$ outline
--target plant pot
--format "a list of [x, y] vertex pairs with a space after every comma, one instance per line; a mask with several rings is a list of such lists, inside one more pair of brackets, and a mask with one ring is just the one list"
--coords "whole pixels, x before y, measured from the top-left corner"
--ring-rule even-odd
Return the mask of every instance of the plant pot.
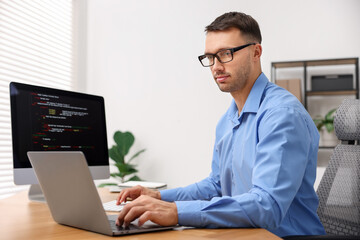
[[336, 136], [334, 131], [330, 132], [330, 133], [325, 129], [321, 129], [320, 133], [320, 137], [319, 146], [322, 147], [335, 147], [339, 142], [338, 138]]

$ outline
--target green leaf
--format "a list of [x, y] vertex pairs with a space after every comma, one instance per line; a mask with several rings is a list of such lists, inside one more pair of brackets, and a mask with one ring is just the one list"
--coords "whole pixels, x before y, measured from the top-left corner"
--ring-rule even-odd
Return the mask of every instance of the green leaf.
[[118, 168], [120, 173], [123, 174], [127, 175], [138, 172], [135, 168], [135, 166], [130, 164], [125, 164], [117, 163], [114, 165]]
[[[111, 147], [109, 150], [109, 157], [114, 160], [114, 164], [118, 169], [119, 173], [112, 173], [111, 176], [115, 178], [120, 178], [121, 181], [124, 181], [124, 178], [129, 175], [132, 175], [138, 172], [135, 165], [129, 163], [146, 150], [144, 149], [139, 151], [132, 156], [129, 161], [125, 162], [125, 157], [129, 152], [130, 149], [134, 143], [135, 138], [131, 132], [126, 132], [116, 131], [113, 136], [114, 142], [115, 140], [116, 145]], [[135, 175], [130, 179], [139, 180], [141, 179]]]
[[136, 175], [132, 177], [127, 181], [142, 181], [142, 179], [141, 179]]
[[126, 132], [116, 131], [113, 138], [117, 145], [118, 150], [119, 152], [122, 156], [126, 156], [128, 154], [129, 150], [133, 144], [135, 140], [135, 139], [132, 133], [130, 132]]
[[118, 172], [120, 173], [111, 173], [110, 176], [116, 178], [122, 178], [127, 175], [127, 174], [123, 172]]
[[326, 117], [318, 117], [314, 119], [313, 120], [319, 132], [324, 125], [325, 127], [329, 133], [333, 131], [334, 129], [333, 123], [334, 119], [333, 113], [334, 114], [336, 110], [337, 109], [332, 109], [324, 116]]
[[120, 173], [111, 173], [110, 176], [115, 178], [118, 177], [122, 177]]
[[111, 150], [110, 148], [109, 151], [109, 157], [115, 161], [116, 162], [120, 163], [124, 163], [124, 155], [121, 154], [117, 146], [112, 146]]
[[317, 125], [317, 130], [318, 128], [319, 132], [324, 125], [324, 123], [322, 122]]
[[134, 159], [137, 157], [147, 149], [143, 149], [139, 151], [130, 158], [128, 162], [129, 163]]
[[337, 109], [333, 109], [329, 111], [325, 116], [325, 120], [329, 121], [333, 121], [334, 120], [334, 116], [332, 116], [333, 114], [336, 110]]
[[108, 186], [117, 186], [117, 184], [115, 183], [103, 183], [97, 186], [101, 188], [103, 187]]
[[328, 132], [330, 133], [334, 130], [334, 126], [333, 123], [326, 123], [325, 126]]
[[317, 124], [323, 121], [322, 119], [316, 118], [317, 119], [313, 119], [314, 123]]

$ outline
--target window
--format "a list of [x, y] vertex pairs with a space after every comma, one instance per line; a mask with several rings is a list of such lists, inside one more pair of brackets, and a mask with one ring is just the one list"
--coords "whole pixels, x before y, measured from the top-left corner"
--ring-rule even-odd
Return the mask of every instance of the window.
[[74, 79], [73, 75], [74, 55], [73, 4], [72, 0], [37, 0], [31, 1], [9, 0], [0, 0], [0, 198], [6, 197], [14, 193], [28, 187], [26, 186], [15, 186], [13, 182], [12, 149], [10, 112], [9, 85], [12, 81], [57, 88], [69, 90], [74, 89]]

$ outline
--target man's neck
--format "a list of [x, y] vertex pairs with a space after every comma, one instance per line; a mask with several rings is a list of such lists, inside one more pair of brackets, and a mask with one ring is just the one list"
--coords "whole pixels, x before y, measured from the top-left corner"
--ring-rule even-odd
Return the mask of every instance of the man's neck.
[[243, 108], [253, 86], [255, 82], [262, 72], [260, 71], [261, 72], [255, 75], [251, 78], [249, 78], [247, 82], [248, 84], [245, 85], [244, 88], [240, 89], [240, 90], [235, 92], [231, 92], [232, 97], [233, 97], [238, 109], [239, 116]]

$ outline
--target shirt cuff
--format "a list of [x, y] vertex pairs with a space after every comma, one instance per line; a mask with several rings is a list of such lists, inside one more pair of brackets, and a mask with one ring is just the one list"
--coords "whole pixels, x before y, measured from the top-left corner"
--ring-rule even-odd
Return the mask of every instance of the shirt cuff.
[[177, 205], [178, 217], [178, 224], [182, 226], [202, 227], [203, 223], [202, 215], [200, 209], [204, 208], [202, 207], [202, 201], [175, 201], [176, 207]]
[[173, 188], [175, 189], [160, 190], [161, 200], [169, 202], [174, 202], [176, 200], [177, 192], [177, 188]]

